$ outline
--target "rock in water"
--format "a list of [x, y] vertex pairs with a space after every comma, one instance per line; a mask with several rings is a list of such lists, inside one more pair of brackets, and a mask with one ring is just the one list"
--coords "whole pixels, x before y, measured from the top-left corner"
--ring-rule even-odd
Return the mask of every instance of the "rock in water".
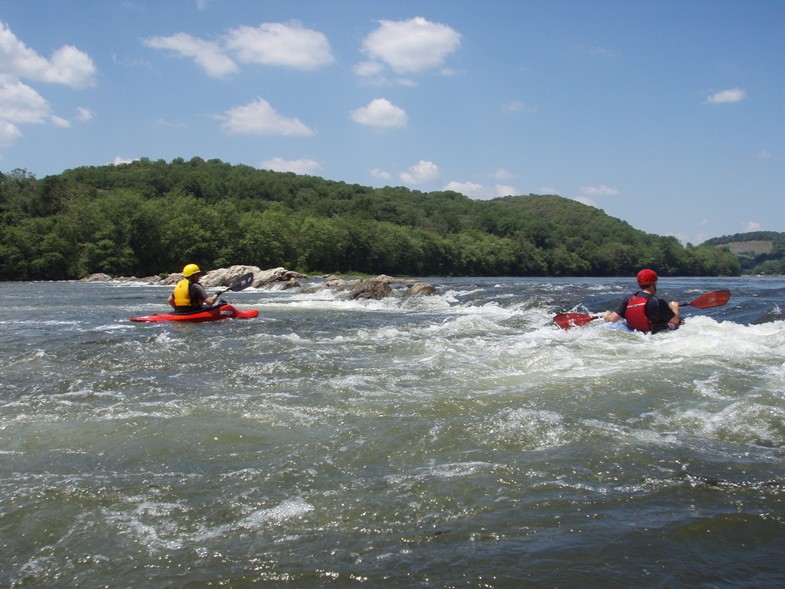
[[370, 299], [379, 300], [391, 295], [393, 291], [387, 282], [376, 280], [367, 280], [362, 282], [352, 291], [351, 296], [352, 300], [359, 299]]

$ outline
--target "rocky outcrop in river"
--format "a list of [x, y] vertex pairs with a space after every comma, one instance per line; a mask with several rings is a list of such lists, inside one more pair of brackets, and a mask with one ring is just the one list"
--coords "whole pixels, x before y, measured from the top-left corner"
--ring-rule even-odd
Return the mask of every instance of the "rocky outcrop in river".
[[[263, 270], [255, 266], [236, 265], [208, 271], [201, 277], [201, 284], [208, 289], [228, 286], [234, 281], [248, 273], [253, 273], [254, 277], [251, 288], [277, 288], [281, 289], [302, 288], [302, 292], [317, 292], [328, 289], [347, 293], [350, 299], [382, 299], [400, 293], [406, 295], [433, 295], [437, 291], [431, 284], [416, 282], [409, 279], [401, 279], [382, 274], [372, 279], [346, 279], [335, 276], [324, 277], [321, 283], [303, 287], [302, 283], [306, 280], [313, 281], [313, 277], [281, 267]], [[164, 276], [152, 276], [143, 278], [131, 277], [113, 277], [98, 272], [82, 280], [87, 281], [113, 281], [144, 282], [150, 284], [174, 285], [184, 277], [181, 273], [175, 273]], [[392, 285], [405, 285], [406, 288], [394, 289]]]

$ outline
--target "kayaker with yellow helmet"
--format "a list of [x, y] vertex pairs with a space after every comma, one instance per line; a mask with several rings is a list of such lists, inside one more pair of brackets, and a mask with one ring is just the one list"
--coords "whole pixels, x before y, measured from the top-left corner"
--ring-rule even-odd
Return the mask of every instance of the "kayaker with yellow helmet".
[[168, 300], [169, 305], [173, 307], [176, 312], [190, 312], [214, 305], [219, 295], [215, 294], [208, 296], [203, 286], [199, 283], [202, 273], [200, 269], [196, 264], [190, 263], [185, 266], [182, 273], [184, 278], [177, 283], [173, 292], [170, 296]]

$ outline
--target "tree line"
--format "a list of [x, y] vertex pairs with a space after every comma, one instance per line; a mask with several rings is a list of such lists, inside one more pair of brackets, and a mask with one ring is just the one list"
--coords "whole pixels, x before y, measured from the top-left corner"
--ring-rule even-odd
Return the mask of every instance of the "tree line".
[[683, 246], [674, 238], [647, 234], [594, 208], [559, 196], [531, 195], [476, 201], [452, 191], [422, 192], [400, 187], [375, 188], [197, 158], [153, 161], [146, 158], [127, 164], [77, 168], [40, 179], [22, 169], [0, 174], [0, 280], [75, 279], [99, 272], [117, 276], [147, 276], [175, 272], [191, 261], [207, 269], [245, 263], [265, 268], [282, 266], [306, 273], [350, 273], [422, 276], [629, 276], [645, 265], [667, 275], [739, 275], [739, 260], [725, 248]]

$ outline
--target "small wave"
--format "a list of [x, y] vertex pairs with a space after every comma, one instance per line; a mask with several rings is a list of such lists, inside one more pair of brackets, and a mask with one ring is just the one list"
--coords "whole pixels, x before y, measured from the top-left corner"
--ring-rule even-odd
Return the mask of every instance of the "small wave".
[[[181, 540], [164, 538], [176, 534], [176, 527], [172, 518], [173, 512], [184, 510], [179, 504], [156, 504], [144, 502], [131, 512], [109, 511], [104, 511], [104, 519], [111, 526], [117, 529], [120, 534], [127, 536], [146, 548], [151, 553], [156, 553], [164, 551], [174, 551], [182, 549], [185, 545]], [[154, 519], [158, 524], [144, 522], [145, 519]]]
[[567, 443], [571, 438], [562, 416], [554, 411], [521, 408], [506, 412], [494, 419], [484, 430], [483, 436], [486, 443], [490, 440], [494, 443], [503, 442], [507, 444], [513, 443], [523, 449], [532, 450], [558, 447]]
[[239, 530], [257, 531], [267, 525], [278, 524], [291, 519], [302, 518], [307, 514], [314, 511], [315, 507], [300, 497], [286, 500], [274, 507], [255, 511], [235, 522], [211, 528], [204, 529], [197, 534], [194, 540], [201, 541], [217, 538]]
[[720, 441], [773, 448], [785, 447], [785, 411], [776, 407], [761, 405], [751, 400], [732, 402], [726, 406], [713, 409], [709, 407], [701, 408], [690, 408], [668, 417], [665, 428], [678, 428], [682, 431], [708, 439], [714, 439]]

